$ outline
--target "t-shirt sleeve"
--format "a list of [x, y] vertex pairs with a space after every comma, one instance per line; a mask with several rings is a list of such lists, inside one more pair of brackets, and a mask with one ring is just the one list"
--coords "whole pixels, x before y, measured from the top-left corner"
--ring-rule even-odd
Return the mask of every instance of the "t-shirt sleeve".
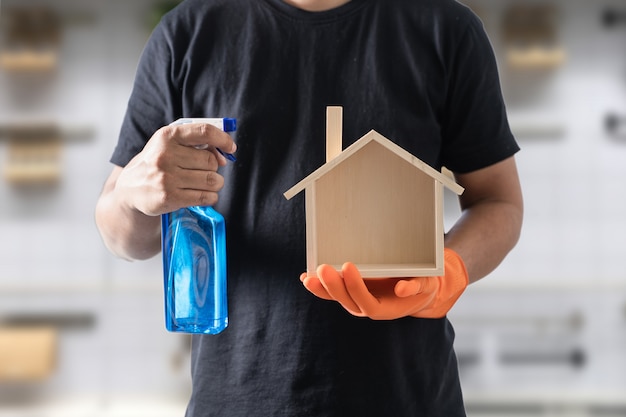
[[444, 118], [442, 160], [443, 165], [455, 172], [465, 173], [480, 169], [501, 161], [515, 154], [520, 149], [509, 127], [495, 55], [481, 21], [473, 14], [459, 43], [457, 44], [451, 67], [449, 89], [446, 100], [446, 109]]
[[119, 139], [110, 161], [116, 165], [124, 166], [137, 154], [143, 149], [147, 142], [159, 128], [168, 124], [175, 120], [181, 112], [178, 108], [180, 104], [180, 92], [172, 75], [171, 42], [162, 25], [158, 25], [152, 34], [142, 52], [137, 69], [133, 89], [130, 96], [120, 132]]

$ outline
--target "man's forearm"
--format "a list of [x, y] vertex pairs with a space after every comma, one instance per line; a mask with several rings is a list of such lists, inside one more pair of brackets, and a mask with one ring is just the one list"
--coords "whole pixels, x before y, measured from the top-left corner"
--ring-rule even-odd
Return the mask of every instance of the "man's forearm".
[[450, 229], [445, 238], [445, 245], [454, 250], [460, 255], [464, 262], [468, 272], [470, 282], [474, 282], [486, 276], [496, 268], [515, 245], [519, 238], [523, 215], [522, 210], [517, 206], [507, 202], [489, 201], [477, 204], [466, 210], [456, 224]]
[[160, 250], [160, 218], [147, 216], [139, 213], [124, 213], [117, 207], [102, 200], [96, 213], [96, 222], [106, 246], [115, 255], [128, 260], [141, 260], [150, 258], [156, 255]]
[[116, 175], [114, 174], [106, 183], [96, 207], [96, 223], [105, 244], [110, 251], [117, 256], [130, 260], [139, 260], [151, 258], [160, 252], [160, 216], [148, 216], [138, 211], [126, 207], [117, 200], [114, 187]]
[[464, 213], [446, 236], [444, 244], [459, 254], [463, 260], [467, 269], [470, 282], [474, 282], [482, 278], [494, 270], [518, 241], [523, 219], [523, 199], [514, 156], [477, 171], [456, 175], [457, 180], [466, 190], [459, 198]]

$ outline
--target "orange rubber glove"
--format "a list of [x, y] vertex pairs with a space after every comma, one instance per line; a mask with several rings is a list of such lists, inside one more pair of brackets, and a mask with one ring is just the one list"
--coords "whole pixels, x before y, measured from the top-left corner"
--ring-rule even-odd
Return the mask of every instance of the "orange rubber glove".
[[356, 316], [380, 320], [390, 320], [409, 316], [421, 318], [441, 318], [445, 316], [467, 287], [469, 280], [465, 265], [459, 255], [451, 249], [445, 248], [444, 252], [445, 266], [445, 275], [436, 277], [390, 278], [364, 280], [355, 265], [349, 262], [343, 265], [341, 274], [329, 265], [320, 265], [317, 270], [317, 277], [309, 277], [305, 273], [301, 275], [301, 280], [306, 289], [320, 298], [339, 302], [347, 311]]

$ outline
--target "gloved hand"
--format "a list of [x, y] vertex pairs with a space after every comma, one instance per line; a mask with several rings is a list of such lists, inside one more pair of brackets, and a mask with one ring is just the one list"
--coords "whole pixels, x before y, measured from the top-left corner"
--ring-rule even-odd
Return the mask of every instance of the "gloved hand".
[[444, 251], [445, 267], [445, 276], [435, 277], [393, 278], [364, 280], [355, 265], [349, 262], [343, 265], [341, 274], [329, 265], [320, 265], [317, 270], [317, 277], [310, 277], [305, 273], [301, 275], [301, 280], [306, 289], [320, 298], [339, 302], [347, 311], [356, 316], [380, 320], [388, 320], [411, 316], [421, 318], [441, 318], [445, 316], [466, 288], [470, 281], [463, 261], [457, 253], [445, 247]]

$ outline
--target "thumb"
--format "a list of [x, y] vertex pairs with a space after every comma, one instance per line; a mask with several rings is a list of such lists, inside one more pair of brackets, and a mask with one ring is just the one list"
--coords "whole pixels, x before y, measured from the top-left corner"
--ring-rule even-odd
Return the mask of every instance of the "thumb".
[[394, 288], [394, 292], [397, 297], [403, 298], [410, 297], [422, 292], [422, 284], [423, 278], [418, 277], [416, 278], [404, 279], [397, 282]]
[[430, 276], [432, 277], [417, 277], [405, 279], [398, 281], [395, 286], [394, 289], [396, 296], [404, 298], [420, 294], [435, 293], [439, 291], [440, 287], [440, 277]]

